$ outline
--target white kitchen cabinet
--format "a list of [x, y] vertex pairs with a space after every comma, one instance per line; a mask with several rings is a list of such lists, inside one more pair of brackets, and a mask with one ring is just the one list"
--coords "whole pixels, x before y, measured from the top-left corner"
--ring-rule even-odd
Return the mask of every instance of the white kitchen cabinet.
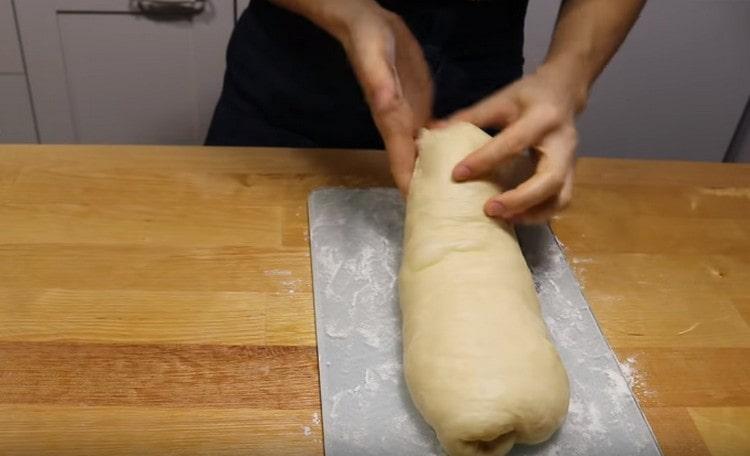
[[0, 74], [0, 143], [37, 143], [33, 114], [29, 98], [26, 80], [24, 74]]
[[145, 13], [141, 8], [157, 2], [82, 0], [15, 0], [16, 12], [41, 142], [192, 144], [202, 143], [221, 88], [226, 46], [234, 23], [235, 7], [233, 0], [216, 0], [181, 2], [191, 7], [203, 7], [202, 11], [194, 13], [184, 11], [171, 15]]
[[[236, 17], [246, 8], [250, 0], [208, 0], [200, 14], [171, 17], [143, 14], [135, 0], [0, 0], [0, 142], [46, 142], [201, 144], [221, 88], [226, 47]], [[750, 40], [750, 0], [661, 0], [648, 2], [639, 23], [596, 85], [587, 110], [580, 118], [581, 155], [722, 161], [735, 137], [735, 159], [747, 159], [747, 136], [735, 133], [750, 92], [750, 61], [747, 44]], [[529, 72], [543, 59], [560, 0], [530, 0], [527, 20], [525, 53]]]
[[13, 7], [11, 0], [0, 0], [0, 74], [16, 74], [24, 72], [23, 68], [22, 59], [19, 43], [17, 30], [15, 25]]
[[0, 143], [32, 143], [37, 142], [33, 115], [18, 36], [14, 18], [13, 6], [10, 0], [0, 0]]
[[[721, 161], [726, 154], [750, 93], [750, 0], [654, 0], [647, 3], [642, 15], [624, 45], [596, 84], [587, 111], [580, 117], [581, 155], [614, 156], [623, 157]], [[559, 2], [550, 0], [532, 0], [529, 4], [526, 32], [527, 71], [535, 68], [542, 59], [546, 51]]]

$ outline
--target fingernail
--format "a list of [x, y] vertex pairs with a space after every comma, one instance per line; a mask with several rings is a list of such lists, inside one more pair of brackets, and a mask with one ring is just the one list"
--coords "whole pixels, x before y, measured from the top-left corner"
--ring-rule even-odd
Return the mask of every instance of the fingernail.
[[463, 165], [457, 165], [453, 173], [454, 180], [458, 181], [462, 181], [467, 179], [471, 176], [471, 171], [467, 166]]
[[494, 217], [502, 216], [502, 215], [505, 211], [505, 206], [501, 203], [497, 201], [493, 201], [489, 203], [487, 210], [489, 216]]

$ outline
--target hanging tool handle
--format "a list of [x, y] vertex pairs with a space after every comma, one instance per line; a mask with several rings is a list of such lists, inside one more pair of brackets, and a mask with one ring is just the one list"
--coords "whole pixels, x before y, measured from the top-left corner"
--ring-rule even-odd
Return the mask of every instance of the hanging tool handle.
[[162, 15], [187, 15], [191, 16], [199, 14], [204, 11], [206, 0], [137, 0], [135, 3], [140, 11], [145, 14]]

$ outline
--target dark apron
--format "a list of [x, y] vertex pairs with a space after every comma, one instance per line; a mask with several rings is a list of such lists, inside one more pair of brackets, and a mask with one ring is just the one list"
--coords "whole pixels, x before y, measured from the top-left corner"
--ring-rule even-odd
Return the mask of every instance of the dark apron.
[[[263, 0], [252, 0], [236, 26], [227, 49], [227, 66], [222, 93], [215, 110], [206, 141], [207, 145], [279, 146], [300, 147], [383, 148], [382, 144], [360, 89], [340, 44], [307, 20]], [[380, 0], [382, 5], [400, 15], [421, 44], [435, 82], [435, 117], [442, 117], [473, 103], [521, 76], [523, 61], [523, 29], [527, 0], [503, 0], [495, 2], [475, 2], [463, 0]]]

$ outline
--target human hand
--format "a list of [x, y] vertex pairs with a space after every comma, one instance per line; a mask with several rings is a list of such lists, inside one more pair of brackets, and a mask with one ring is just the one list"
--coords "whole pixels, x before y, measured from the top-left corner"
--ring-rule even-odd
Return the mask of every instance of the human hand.
[[572, 194], [577, 133], [575, 125], [575, 115], [583, 109], [586, 93], [578, 90], [574, 84], [568, 83], [548, 68], [541, 68], [537, 72], [521, 79], [470, 107], [458, 111], [445, 121], [439, 121], [435, 126], [454, 121], [466, 121], [481, 127], [503, 127], [502, 131], [485, 145], [469, 155], [454, 167], [452, 179], [459, 182], [481, 177], [494, 171], [499, 165], [531, 148], [536, 167], [533, 175], [517, 186], [493, 197], [485, 203], [484, 210], [488, 216], [501, 218], [516, 223], [538, 223], [546, 221], [553, 214], [569, 204]]
[[365, 95], [375, 123], [383, 139], [389, 158], [391, 172], [396, 184], [403, 195], [407, 195], [417, 153], [415, 139], [419, 131], [431, 117], [433, 97], [433, 90], [431, 76], [420, 46], [401, 18], [375, 4], [369, 13], [360, 14], [347, 24], [343, 32], [337, 35], [345, 50]]
[[402, 19], [397, 15], [383, 8], [374, 0], [270, 0], [278, 5], [304, 16], [336, 38], [343, 46], [368, 103], [374, 120], [388, 152], [392, 175], [402, 194], [407, 195], [416, 157], [415, 139], [420, 129], [431, 118], [433, 95], [432, 80], [420, 46]]

